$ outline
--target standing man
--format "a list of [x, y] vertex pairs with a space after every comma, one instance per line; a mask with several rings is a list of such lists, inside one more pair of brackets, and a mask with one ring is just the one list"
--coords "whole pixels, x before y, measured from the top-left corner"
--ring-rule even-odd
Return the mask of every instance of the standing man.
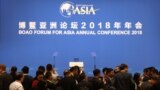
[[120, 67], [120, 72], [116, 74], [113, 81], [113, 85], [116, 89], [117, 90], [135, 90], [135, 84], [133, 80], [132, 76], [129, 72], [128, 74], [128, 65], [124, 64], [121, 64]]
[[0, 64], [0, 90], [9, 90], [9, 86], [10, 84], [13, 80], [12, 76], [6, 72], [6, 66], [2, 64]]

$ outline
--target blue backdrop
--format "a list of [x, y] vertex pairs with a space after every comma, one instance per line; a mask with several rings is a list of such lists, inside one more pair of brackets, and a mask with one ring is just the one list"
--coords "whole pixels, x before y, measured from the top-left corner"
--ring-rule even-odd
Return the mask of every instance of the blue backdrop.
[[[121, 63], [127, 63], [130, 68], [130, 72], [140, 72], [146, 67], [150, 66], [154, 66], [160, 69], [160, 32], [159, 28], [160, 24], [159, 22], [160, 18], [160, 0], [97, 0], [71, 0], [71, 2], [79, 4], [92, 4], [99, 9], [95, 15], [74, 15], [69, 18], [64, 17], [60, 14], [59, 9], [60, 5], [66, 0], [0, 0], [0, 63], [6, 64], [9, 67], [15, 65], [20, 69], [23, 65], [28, 65], [31, 69], [30, 73], [33, 75], [39, 65], [45, 65], [49, 63], [53, 63], [53, 54], [57, 52], [56, 61], [56, 69], [61, 75], [64, 69], [68, 68], [68, 62], [73, 60], [73, 58], [78, 58], [82, 61], [84, 61], [85, 66], [85, 70], [88, 75], [92, 75], [93, 65], [93, 58], [91, 54], [93, 51], [96, 55], [96, 64], [98, 68], [102, 68], [105, 66], [110, 67], [114, 67]], [[18, 23], [21, 21], [29, 22], [32, 21], [39, 22], [44, 21], [48, 22], [53, 21], [59, 22], [63, 21], [72, 22], [70, 21], [85, 22], [104, 22], [108, 21], [112, 24], [116, 21], [124, 22], [129, 21], [133, 23], [140, 21], [143, 25], [143, 35], [79, 35], [18, 35]]]

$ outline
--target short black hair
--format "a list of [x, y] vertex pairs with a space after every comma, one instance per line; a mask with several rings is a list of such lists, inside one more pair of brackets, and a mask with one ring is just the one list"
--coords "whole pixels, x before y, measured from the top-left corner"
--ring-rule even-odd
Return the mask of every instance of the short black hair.
[[51, 71], [53, 68], [54, 67], [50, 64], [48, 64], [47, 63], [46, 68], [47, 71]]
[[28, 66], [24, 66], [21, 71], [24, 73], [29, 73], [29, 67]]
[[100, 74], [100, 70], [98, 69], [94, 69], [93, 71], [93, 75], [96, 76], [99, 74]]
[[11, 68], [11, 72], [12, 72], [16, 73], [17, 71], [17, 67], [16, 66], [12, 66]]
[[109, 73], [114, 70], [112, 68], [108, 68], [107, 71], [107, 73]]
[[45, 67], [41, 65], [38, 67], [39, 72], [40, 71], [45, 72]]
[[49, 72], [46, 72], [45, 77], [45, 79], [47, 79], [51, 76], [52, 76], [51, 72], [47, 71]]
[[75, 70], [77, 70], [79, 73], [80, 69], [79, 66], [74, 66], [70, 68], [70, 70], [71, 72]]
[[102, 70], [103, 73], [107, 72], [108, 70], [107, 66], [106, 68], [105, 66]]
[[45, 74], [41, 71], [39, 69], [36, 73], [36, 77], [39, 75], [43, 75]]
[[125, 70], [123, 69], [128, 68], [128, 65], [126, 64], [121, 64], [120, 66], [120, 70]]

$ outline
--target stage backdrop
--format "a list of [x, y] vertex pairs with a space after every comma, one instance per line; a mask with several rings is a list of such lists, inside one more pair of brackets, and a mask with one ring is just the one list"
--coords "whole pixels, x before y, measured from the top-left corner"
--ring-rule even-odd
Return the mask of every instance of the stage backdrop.
[[62, 75], [63, 70], [67, 69], [69, 66], [69, 62], [74, 60], [74, 58], [78, 58], [79, 60], [84, 62], [84, 66], [85, 70], [88, 75], [92, 75], [92, 71], [94, 66], [94, 59], [97, 68], [110, 67], [114, 67], [119, 64], [124, 63], [128, 64], [131, 72], [140, 72], [146, 67], [150, 66], [154, 66], [160, 69], [160, 22], [160, 1], [158, 0], [91, 0], [72, 0], [68, 1], [62, 0], [0, 0], [0, 63], [6, 64], [8, 68], [15, 65], [20, 69], [25, 65], [30, 66], [30, 72], [33, 76], [38, 66], [41, 65], [45, 65], [49, 63], [54, 64], [59, 74]]

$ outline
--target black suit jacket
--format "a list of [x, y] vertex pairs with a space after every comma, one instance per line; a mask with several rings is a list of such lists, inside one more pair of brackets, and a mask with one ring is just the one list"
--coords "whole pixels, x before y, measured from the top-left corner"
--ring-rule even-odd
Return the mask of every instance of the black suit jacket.
[[104, 89], [105, 86], [101, 78], [97, 78], [93, 77], [90, 81], [92, 85], [93, 90], [97, 90]]
[[12, 83], [13, 79], [11, 75], [6, 73], [6, 72], [0, 75], [0, 90], [9, 90], [9, 85]]
[[113, 85], [116, 89], [117, 90], [135, 90], [135, 84], [132, 78], [132, 75], [129, 73], [119, 73], [117, 74], [116, 74], [113, 81]]
[[32, 77], [28, 75], [24, 75], [24, 79], [22, 83], [22, 84], [24, 88], [24, 90], [31, 90], [33, 78]]
[[77, 90], [77, 87], [75, 79], [72, 78], [74, 77], [65, 77], [61, 79], [59, 83], [59, 84], [63, 89], [64, 90]]

